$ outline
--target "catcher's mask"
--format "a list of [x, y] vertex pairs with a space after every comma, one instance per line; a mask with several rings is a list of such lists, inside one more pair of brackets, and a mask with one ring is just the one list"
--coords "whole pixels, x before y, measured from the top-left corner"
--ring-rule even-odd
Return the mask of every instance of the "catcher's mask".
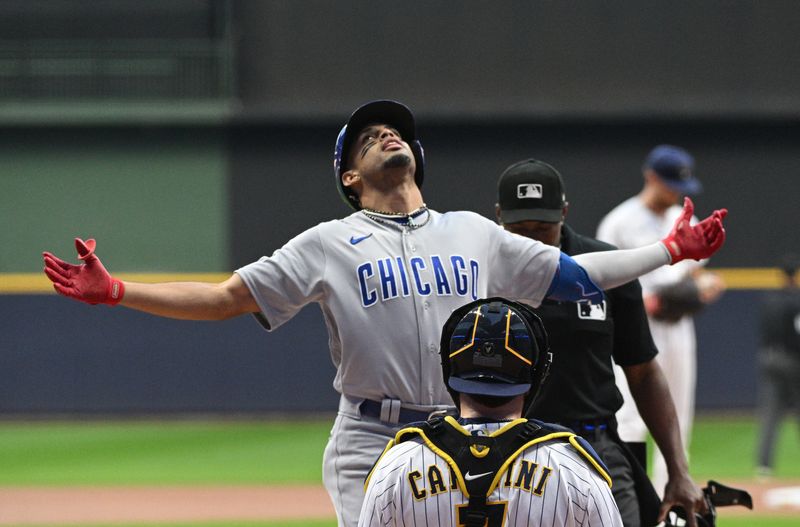
[[526, 394], [526, 408], [535, 398], [547, 374], [552, 359], [542, 321], [529, 306], [498, 297], [475, 301], [455, 310], [444, 325], [440, 348], [444, 382], [457, 405], [459, 393], [497, 397], [512, 397]]
[[357, 196], [351, 188], [345, 187], [342, 181], [342, 174], [346, 172], [350, 149], [357, 136], [365, 126], [374, 123], [380, 123], [389, 125], [397, 129], [401, 137], [410, 147], [414, 156], [416, 165], [415, 180], [416, 185], [421, 188], [424, 178], [424, 154], [421, 144], [416, 138], [416, 130], [414, 117], [410, 109], [401, 103], [390, 100], [377, 100], [365, 104], [355, 110], [341, 130], [336, 141], [334, 155], [334, 172], [337, 188], [344, 201], [352, 208], [356, 210], [362, 210]]

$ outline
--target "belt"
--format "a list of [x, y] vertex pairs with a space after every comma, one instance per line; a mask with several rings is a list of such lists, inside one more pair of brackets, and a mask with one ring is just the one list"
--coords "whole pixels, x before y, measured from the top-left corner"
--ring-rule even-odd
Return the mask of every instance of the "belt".
[[558, 423], [571, 429], [576, 433], [579, 434], [587, 432], [595, 432], [605, 430], [609, 428], [611, 424], [608, 420], [602, 419], [590, 419], [586, 420], [564, 421]]
[[380, 402], [366, 399], [359, 405], [361, 415], [374, 418], [386, 423], [395, 424], [405, 424], [413, 422], [426, 421], [435, 414], [444, 413], [444, 410], [437, 410], [430, 412], [409, 409], [401, 407], [401, 402], [397, 400], [387, 399]]

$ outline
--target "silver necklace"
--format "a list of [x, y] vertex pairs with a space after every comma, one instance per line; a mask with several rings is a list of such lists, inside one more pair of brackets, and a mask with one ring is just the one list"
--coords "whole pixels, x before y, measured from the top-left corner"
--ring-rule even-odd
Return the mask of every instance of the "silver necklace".
[[[424, 202], [423, 205], [417, 209], [408, 213], [386, 212], [362, 207], [361, 212], [367, 217], [379, 223], [396, 227], [397, 228], [406, 228], [410, 230], [416, 230], [426, 225], [430, 219], [430, 212]], [[415, 217], [421, 216], [424, 213], [425, 219], [420, 223], [415, 223]]]
[[407, 213], [401, 212], [394, 212], [382, 211], [366, 207], [362, 207], [362, 211], [376, 215], [391, 217], [412, 217], [417, 215], [424, 211], [427, 211], [427, 207], [424, 202], [420, 207], [412, 211]]

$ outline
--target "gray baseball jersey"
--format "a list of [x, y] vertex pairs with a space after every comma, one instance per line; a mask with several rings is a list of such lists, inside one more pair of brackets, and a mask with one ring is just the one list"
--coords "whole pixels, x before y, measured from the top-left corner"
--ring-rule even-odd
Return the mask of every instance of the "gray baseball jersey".
[[[608, 483], [570, 443], [554, 441], [535, 444], [523, 450], [502, 474], [496, 487], [487, 500], [488, 527], [541, 525], [613, 527], [623, 525]], [[459, 488], [447, 462], [433, 451], [419, 437], [392, 447], [380, 460], [371, 475], [358, 527], [412, 526], [417, 525], [458, 526], [458, 509], [467, 505], [468, 499]], [[491, 434], [509, 423], [482, 423], [463, 426], [472, 433]], [[466, 474], [465, 478], [489, 477], [484, 474]]]
[[[236, 271], [251, 291], [261, 310], [260, 319], [269, 330], [278, 328], [308, 303], [319, 303], [327, 326], [332, 360], [337, 369], [333, 387], [342, 394], [339, 410], [324, 456], [323, 480], [335, 507], [340, 525], [356, 526], [364, 495], [363, 481], [399, 423], [397, 419], [399, 407], [428, 412], [453, 403], [443, 383], [438, 350], [442, 326], [453, 310], [477, 298], [500, 296], [524, 299], [537, 306], [548, 290], [558, 266], [560, 252], [555, 248], [509, 233], [480, 215], [468, 212], [440, 213], [428, 210], [405, 225], [386, 219], [373, 220], [361, 211], [339, 220], [322, 223], [300, 234], [276, 252]], [[365, 398], [382, 403], [391, 419], [381, 421], [364, 417], [361, 405]]]
[[237, 270], [256, 300], [270, 329], [275, 329], [295, 315], [306, 303], [317, 302], [321, 307], [330, 337], [330, 350], [337, 372], [333, 387], [348, 396], [378, 400], [390, 398], [417, 405], [449, 405], [453, 404], [442, 382], [438, 349], [442, 325], [453, 310], [474, 299], [490, 296], [524, 298], [538, 306], [549, 287], [558, 264], [559, 250], [509, 233], [479, 215], [469, 212], [429, 213], [421, 215], [416, 221], [428, 223], [417, 229], [375, 221], [359, 211], [343, 219], [322, 223], [297, 236], [274, 254]]

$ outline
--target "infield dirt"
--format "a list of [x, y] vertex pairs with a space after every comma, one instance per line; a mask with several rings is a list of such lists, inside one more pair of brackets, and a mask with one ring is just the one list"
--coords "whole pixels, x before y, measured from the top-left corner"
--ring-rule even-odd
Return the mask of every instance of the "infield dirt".
[[[335, 513], [327, 494], [322, 486], [288, 486], [166, 487], [0, 487], [0, 525], [122, 523], [151, 522], [238, 521], [255, 521], [289, 519], [334, 519]], [[726, 484], [748, 490], [754, 498], [754, 512], [741, 507], [728, 507], [719, 510], [720, 518], [731, 515], [751, 514], [759, 516], [792, 516], [800, 518], [800, 481], [782, 480], [778, 482], [731, 481]]]

